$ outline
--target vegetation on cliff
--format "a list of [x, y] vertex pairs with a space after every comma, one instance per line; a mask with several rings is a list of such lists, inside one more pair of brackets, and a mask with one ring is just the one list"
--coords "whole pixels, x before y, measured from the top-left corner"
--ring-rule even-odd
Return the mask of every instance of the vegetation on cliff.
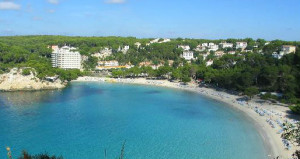
[[[128, 70], [114, 70], [112, 73], [114, 77], [135, 77], [143, 75], [162, 78], [177, 79], [188, 82], [191, 78], [203, 81], [208, 84], [223, 88], [250, 94], [257, 93], [257, 90], [261, 92], [276, 92], [283, 95], [276, 99], [286, 103], [299, 103], [300, 93], [300, 42], [290, 42], [278, 40], [271, 41], [268, 45], [265, 45], [266, 41], [262, 39], [254, 40], [250, 38], [244, 39], [225, 39], [216, 40], [194, 39], [184, 39], [178, 38], [166, 43], [156, 43], [149, 45], [146, 44], [152, 39], [139, 39], [132, 37], [78, 37], [56, 36], [15, 36], [11, 37], [0, 37], [0, 71], [4, 72], [13, 67], [33, 67], [37, 72], [37, 77], [42, 79], [48, 76], [59, 75], [62, 80], [72, 80], [83, 74], [78, 70], [64, 70], [51, 67], [51, 49], [47, 46], [54, 45], [70, 45], [78, 48], [81, 54], [90, 58], [83, 64], [86, 70], [93, 70], [98, 60], [90, 56], [107, 46], [112, 49], [113, 54], [104, 60], [117, 60], [121, 64], [125, 64], [130, 63], [137, 66]], [[194, 51], [194, 55], [197, 59], [188, 63], [180, 56], [183, 50], [177, 47], [179, 45], [188, 45], [193, 49], [197, 47], [200, 43], [211, 42], [217, 43], [224, 42], [234, 43], [238, 41], [244, 41], [248, 43], [246, 50], [252, 50], [252, 52], [244, 52], [240, 49], [229, 48], [223, 49], [225, 53], [229, 51], [236, 50], [236, 55], [226, 54], [220, 58], [216, 57], [213, 52], [203, 61], [203, 52]], [[272, 52], [280, 50], [281, 45], [293, 45], [298, 47], [296, 53], [286, 55], [281, 59], [272, 58]], [[163, 64], [163, 66], [156, 70], [149, 67], [138, 67], [139, 62], [151, 61], [154, 64]], [[130, 48], [126, 54], [118, 51], [118, 48], [129, 44]], [[206, 67], [205, 62], [210, 59], [214, 60], [213, 65]], [[135, 42], [140, 42], [142, 46], [136, 47]], [[173, 60], [173, 64], [169, 65], [169, 60]]]

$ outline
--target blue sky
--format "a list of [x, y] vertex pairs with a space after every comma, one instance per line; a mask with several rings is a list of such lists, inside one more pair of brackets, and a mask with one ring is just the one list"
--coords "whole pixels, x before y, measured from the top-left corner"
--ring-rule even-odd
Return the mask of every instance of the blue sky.
[[134, 36], [140, 38], [153, 37], [165, 37], [174, 38], [178, 37], [189, 38], [204, 38], [208, 39], [231, 38], [264, 38], [268, 40], [278, 39], [287, 40], [300, 40], [300, 0], [0, 0], [0, 35], [49, 35], [96, 36]]

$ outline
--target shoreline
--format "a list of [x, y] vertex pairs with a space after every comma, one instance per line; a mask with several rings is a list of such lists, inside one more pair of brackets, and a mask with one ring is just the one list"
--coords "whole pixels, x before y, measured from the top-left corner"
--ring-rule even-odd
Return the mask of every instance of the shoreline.
[[63, 84], [65, 85], [61, 87], [48, 87], [36, 89], [28, 88], [9, 89], [3, 90], [5, 89], [0, 89], [0, 92], [16, 92], [20, 91], [33, 92], [40, 91], [55, 90], [61, 90], [65, 88], [66, 88], [67, 84]]
[[[177, 82], [172, 82], [165, 80], [148, 80], [144, 78], [140, 78], [132, 79], [124, 78], [120, 79], [97, 77], [80, 77], [76, 80], [71, 81], [74, 82], [93, 82], [112, 83], [116, 83], [145, 85], [170, 88], [193, 92], [203, 96], [217, 101], [226, 104], [223, 106], [229, 106], [234, 109], [242, 113], [252, 122], [254, 127], [256, 128], [262, 139], [266, 150], [268, 154], [268, 158], [274, 159], [278, 156], [285, 159], [290, 158], [292, 154], [297, 150], [297, 146], [293, 144], [291, 150], [287, 150], [284, 146], [281, 139], [280, 134], [277, 134], [278, 129], [272, 128], [266, 121], [266, 119], [273, 119], [277, 118], [281, 119], [285, 118], [291, 120], [288, 107], [280, 106], [275, 105], [259, 99], [253, 99], [246, 103], [245, 101], [238, 101], [242, 96], [233, 95], [222, 91], [218, 91], [212, 88], [199, 87], [197, 84], [182, 85]], [[254, 111], [256, 106], [262, 109], [272, 109], [273, 114], [280, 114], [277, 116], [272, 114], [271, 116], [261, 116]], [[263, 101], [263, 103], [257, 103], [259, 102]]]
[[33, 91], [48, 90], [52, 90], [65, 88], [67, 83], [64, 82], [59, 79], [56, 80], [52, 82], [46, 80], [42, 80], [36, 77], [35, 73], [37, 73], [35, 71], [31, 71], [29, 75], [23, 75], [22, 73], [22, 69], [15, 68], [10, 70], [10, 72], [6, 73], [0, 75], [0, 91], [2, 92], [6, 92], [25, 91]]

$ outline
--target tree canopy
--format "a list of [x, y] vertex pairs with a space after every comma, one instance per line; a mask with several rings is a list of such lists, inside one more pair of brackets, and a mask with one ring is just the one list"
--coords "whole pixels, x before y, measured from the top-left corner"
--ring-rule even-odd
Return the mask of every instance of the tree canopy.
[[[259, 39], [255, 40], [250, 38], [242, 39], [222, 39], [218, 40], [196, 39], [188, 39], [178, 38], [166, 43], [155, 43], [147, 45], [152, 39], [138, 39], [134, 37], [79, 37], [57, 36], [12, 36], [10, 37], [0, 37], [0, 73], [8, 71], [11, 67], [31, 67], [35, 69], [39, 78], [43, 78], [47, 76], [58, 75], [65, 80], [71, 80], [83, 74], [78, 70], [64, 70], [51, 67], [51, 50], [48, 46], [55, 45], [69, 45], [77, 48], [80, 53], [89, 59], [83, 63], [85, 70], [93, 70], [97, 63], [98, 59], [91, 56], [93, 53], [98, 52], [105, 47], [112, 49], [112, 55], [102, 60], [117, 60], [121, 65], [126, 64], [131, 64], [137, 66], [127, 70], [123, 69], [111, 71], [114, 77], [126, 77], [130, 76], [135, 77], [141, 76], [150, 77], [156, 77], [176, 80], [187, 81], [190, 79], [200, 80], [208, 84], [223, 88], [252, 94], [258, 92], [251, 88], [256, 88], [258, 91], [282, 93], [283, 95], [280, 100], [287, 103], [295, 103], [299, 102], [300, 94], [300, 57], [299, 42], [275, 40], [266, 45], [265, 39]], [[189, 45], [191, 49], [196, 48], [199, 44], [212, 42], [216, 44], [223, 42], [227, 42], [235, 44], [238, 41], [244, 41], [248, 43], [250, 52], [243, 52], [242, 50], [233, 48], [220, 50], [224, 51], [225, 55], [218, 58], [212, 50], [205, 60], [203, 57], [209, 51], [194, 51], [195, 59], [189, 63], [180, 56], [183, 51], [178, 45]], [[296, 53], [286, 55], [281, 59], [272, 58], [273, 51], [280, 51], [281, 45], [293, 45], [298, 47]], [[143, 67], [138, 66], [142, 62], [150, 62], [154, 65], [162, 65], [156, 71], [149, 66]], [[130, 48], [126, 54], [117, 50], [118, 48], [129, 44]], [[207, 67], [205, 64], [209, 60], [214, 60], [213, 65]], [[233, 49], [237, 52], [235, 54], [225, 54]], [[135, 45], [136, 41], [142, 44], [138, 47]], [[172, 60], [172, 64], [168, 63]]]

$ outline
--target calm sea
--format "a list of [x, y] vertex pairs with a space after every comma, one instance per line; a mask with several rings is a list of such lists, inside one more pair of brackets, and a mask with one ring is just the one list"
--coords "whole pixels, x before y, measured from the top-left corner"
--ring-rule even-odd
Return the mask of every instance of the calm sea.
[[44, 152], [57, 155], [61, 155], [66, 159], [113, 159], [119, 156], [124, 141], [125, 159], [258, 159], [267, 158], [266, 150], [259, 134], [251, 122], [239, 112], [221, 103], [206, 98], [194, 93], [172, 89], [135, 85], [105, 84], [90, 82], [86, 83], [76, 82], [64, 90], [29, 92], [0, 93], [0, 158], [6, 158], [5, 146], [11, 147], [14, 158], [20, 157], [22, 149], [34, 154]]

